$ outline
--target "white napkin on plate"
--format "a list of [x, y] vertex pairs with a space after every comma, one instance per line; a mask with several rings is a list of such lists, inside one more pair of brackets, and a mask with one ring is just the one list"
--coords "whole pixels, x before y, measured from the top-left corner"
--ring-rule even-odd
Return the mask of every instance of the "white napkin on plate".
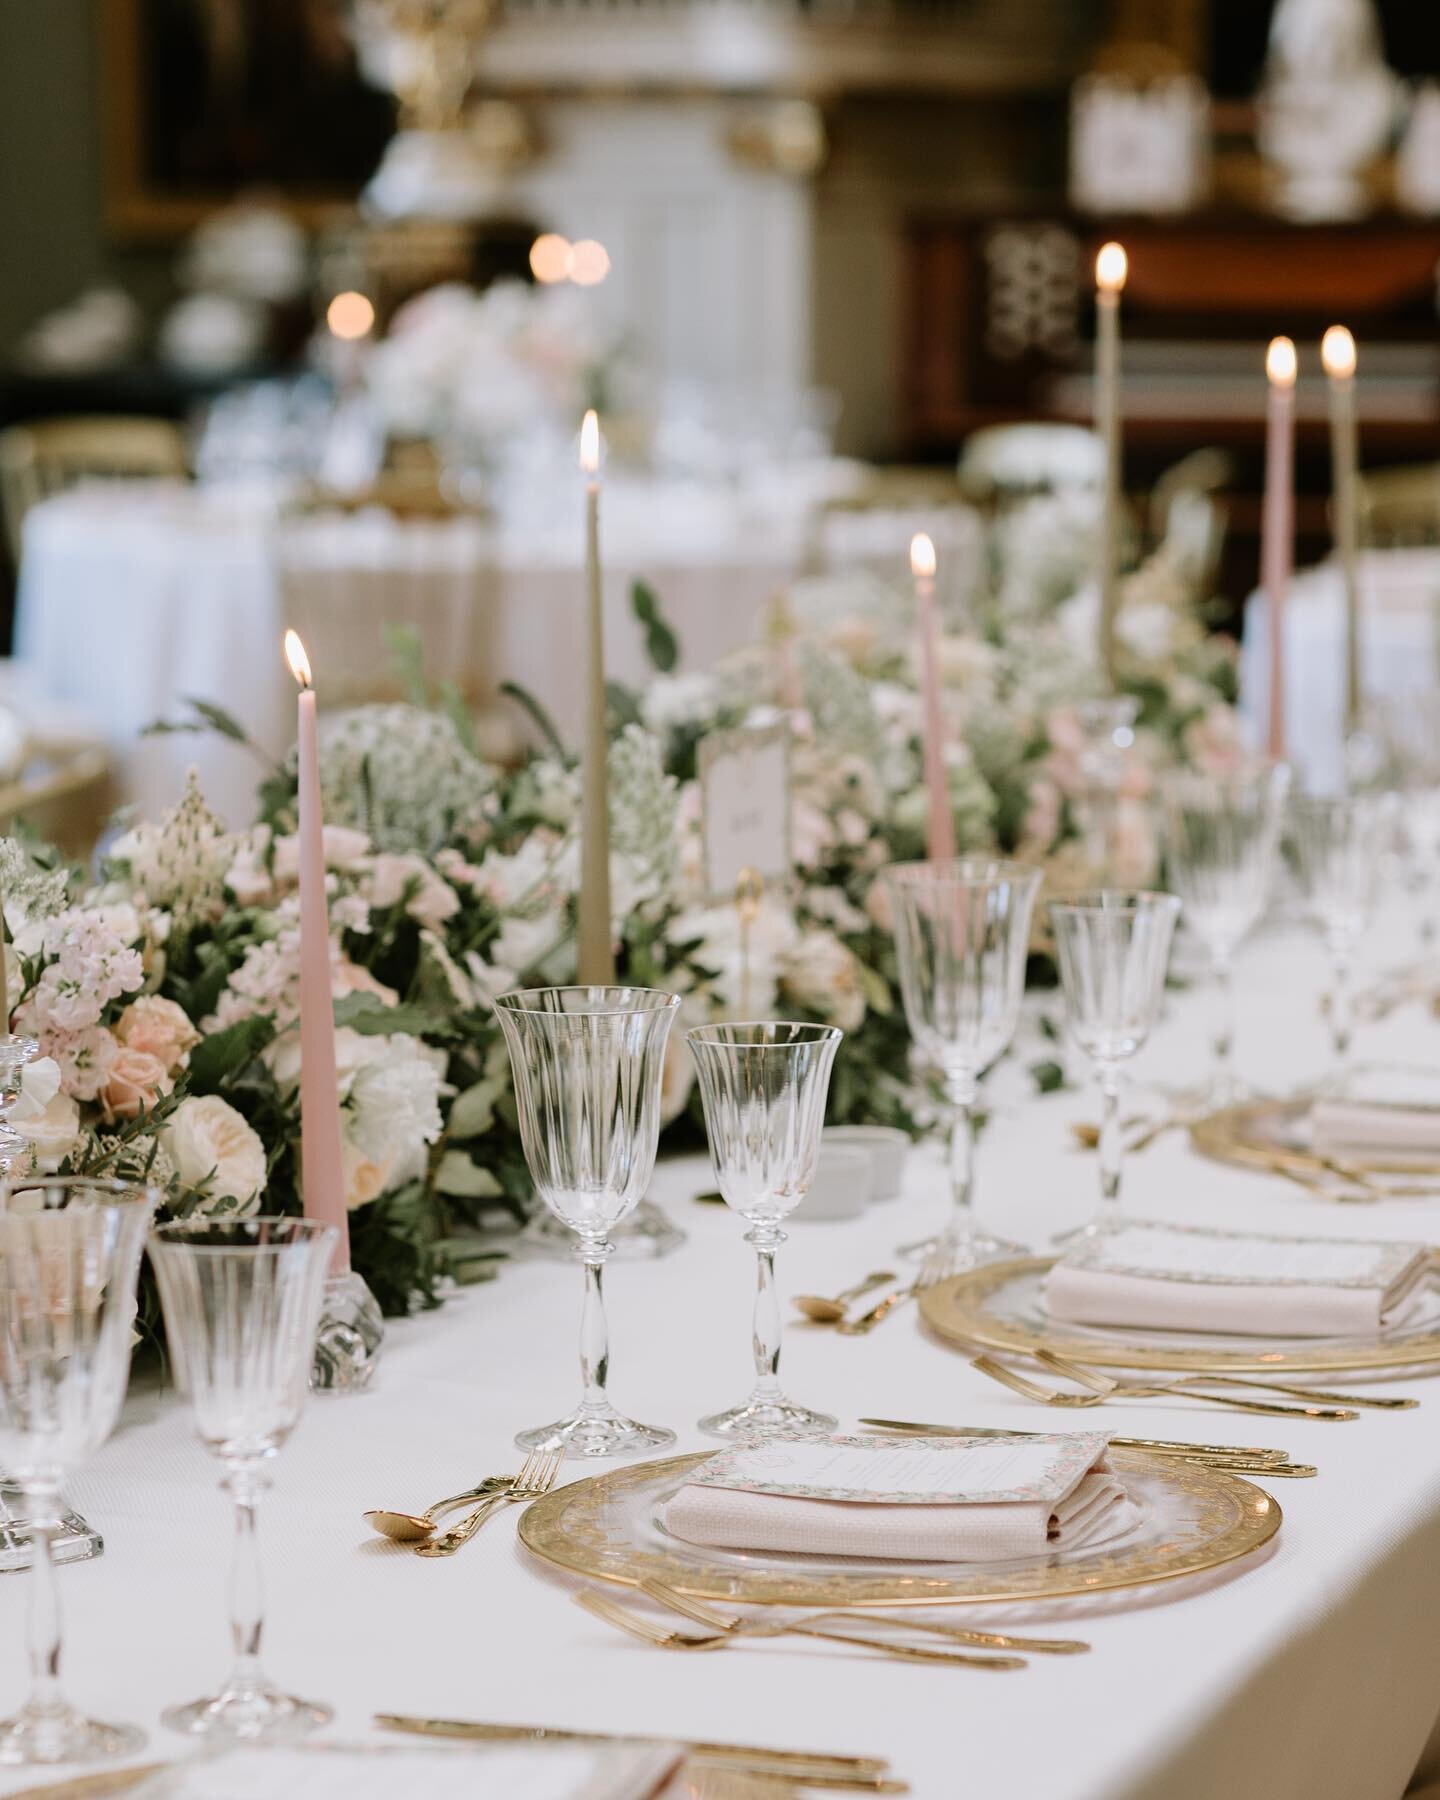
[[1243, 1335], [1333, 1337], [1372, 1335], [1402, 1316], [1426, 1278], [1431, 1253], [1425, 1244], [1275, 1237], [1137, 1221], [1079, 1243], [1053, 1266], [1045, 1281], [1045, 1307], [1051, 1318], [1091, 1325]]
[[[765, 1460], [774, 1447], [723, 1454], [703, 1465], [662, 1507], [662, 1523], [672, 1535], [707, 1547], [888, 1560], [972, 1563], [1024, 1558], [1081, 1546], [1116, 1521], [1116, 1510], [1130, 1506], [1122, 1482], [1107, 1467], [1103, 1432], [1008, 1440], [966, 1439], [834, 1439], [789, 1446], [802, 1454], [767, 1470]], [[897, 1475], [909, 1485], [897, 1491], [886, 1484]], [[754, 1483], [793, 1491], [757, 1491]]]
[[1440, 1156], [1440, 1080], [1429, 1070], [1381, 1065], [1359, 1070], [1351, 1078], [1342, 1094], [1317, 1099], [1309, 1113], [1311, 1142], [1320, 1153], [1373, 1150]]

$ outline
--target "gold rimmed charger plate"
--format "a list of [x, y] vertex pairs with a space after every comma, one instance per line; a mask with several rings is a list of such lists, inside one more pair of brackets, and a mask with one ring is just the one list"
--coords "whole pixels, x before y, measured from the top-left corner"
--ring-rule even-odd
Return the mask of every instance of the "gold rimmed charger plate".
[[1148, 1585], [1199, 1573], [1246, 1556], [1268, 1542], [1283, 1518], [1277, 1501], [1254, 1485], [1223, 1470], [1112, 1450], [1109, 1461], [1148, 1513], [1145, 1528], [1094, 1547], [1020, 1562], [908, 1566], [714, 1551], [665, 1537], [646, 1523], [655, 1503], [682, 1483], [687, 1473], [714, 1453], [706, 1451], [623, 1468], [558, 1488], [526, 1508], [518, 1532], [530, 1553], [575, 1575], [631, 1587], [650, 1577], [697, 1597], [742, 1603], [812, 1606], [888, 1606], [1036, 1600]]
[[1345, 1168], [1353, 1169], [1380, 1190], [1373, 1198], [1423, 1198], [1440, 1196], [1440, 1160], [1360, 1151], [1328, 1156], [1306, 1146], [1301, 1128], [1313, 1102], [1307, 1099], [1278, 1100], [1274, 1099], [1226, 1108], [1194, 1122], [1189, 1131], [1195, 1149], [1213, 1160], [1270, 1172], [1294, 1175], [1317, 1185], [1343, 1184]]
[[[1417, 1329], [1393, 1328], [1372, 1338], [1248, 1339], [1226, 1348], [1220, 1338], [1195, 1338], [1150, 1331], [1123, 1332], [1072, 1326], [1049, 1320], [1038, 1300], [1040, 1283], [1056, 1258], [1031, 1256], [983, 1265], [922, 1291], [918, 1299], [923, 1320], [938, 1336], [967, 1350], [999, 1350], [1031, 1355], [1042, 1349], [1094, 1366], [1130, 1370], [1159, 1370], [1181, 1373], [1291, 1372], [1317, 1374], [1329, 1371], [1368, 1372], [1440, 1365], [1440, 1292], [1425, 1324]], [[1429, 1289], [1440, 1283], [1440, 1252], [1432, 1256]]]

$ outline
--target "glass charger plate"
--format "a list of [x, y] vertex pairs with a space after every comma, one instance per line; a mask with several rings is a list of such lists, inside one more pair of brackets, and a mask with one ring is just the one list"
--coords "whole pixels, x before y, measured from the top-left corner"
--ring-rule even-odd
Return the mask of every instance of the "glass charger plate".
[[1319, 1188], [1360, 1178], [1358, 1193], [1333, 1196], [1363, 1199], [1429, 1197], [1440, 1195], [1440, 1160], [1365, 1150], [1326, 1155], [1315, 1149], [1310, 1121], [1311, 1100], [1268, 1100], [1223, 1110], [1194, 1122], [1189, 1132], [1195, 1149], [1214, 1160], [1296, 1176]]
[[1280, 1527], [1281, 1511], [1275, 1500], [1251, 1483], [1223, 1471], [1115, 1450], [1110, 1459], [1135, 1504], [1135, 1516], [1104, 1541], [1042, 1557], [984, 1564], [894, 1562], [715, 1549], [689, 1544], [665, 1532], [657, 1517], [659, 1505], [681, 1485], [689, 1471], [713, 1453], [706, 1451], [642, 1464], [582, 1480], [533, 1502], [520, 1518], [520, 1539], [532, 1553], [575, 1574], [632, 1587], [651, 1576], [693, 1596], [744, 1603], [839, 1606], [884, 1606], [1043, 1599], [1149, 1584], [1207, 1570], [1250, 1553], [1268, 1541]]
[[1098, 1328], [1051, 1320], [1043, 1305], [1043, 1279], [1055, 1259], [1038, 1256], [985, 1265], [923, 1291], [919, 1297], [921, 1316], [935, 1333], [969, 1351], [984, 1349], [1033, 1353], [1040, 1348], [1106, 1368], [1187, 1372], [1295, 1372], [1413, 1370], [1440, 1363], [1440, 1259], [1437, 1255], [1411, 1309], [1402, 1321], [1367, 1338], [1246, 1337], [1117, 1327]]

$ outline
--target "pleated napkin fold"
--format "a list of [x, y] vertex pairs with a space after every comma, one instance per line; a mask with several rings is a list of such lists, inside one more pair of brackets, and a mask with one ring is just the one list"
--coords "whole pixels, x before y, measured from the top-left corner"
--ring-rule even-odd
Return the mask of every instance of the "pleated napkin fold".
[[1429, 1247], [1416, 1243], [1274, 1237], [1136, 1221], [1079, 1243], [1051, 1268], [1045, 1282], [1044, 1303], [1050, 1318], [1089, 1325], [1254, 1336], [1371, 1336], [1404, 1317], [1426, 1281], [1430, 1264]]
[[[743, 1465], [727, 1476], [728, 1457], [712, 1459], [663, 1505], [662, 1526], [676, 1537], [707, 1547], [880, 1560], [970, 1563], [1003, 1561], [1079, 1547], [1117, 1525], [1117, 1511], [1130, 1505], [1123, 1484], [1106, 1464], [1104, 1433], [1023, 1440], [908, 1440], [905, 1449], [921, 1457], [938, 1451], [952, 1467], [951, 1492], [897, 1500], [756, 1491], [751, 1487], [719, 1485], [725, 1479], [746, 1480]], [[1050, 1478], [1022, 1481], [1022, 1488], [998, 1486], [993, 1471], [1008, 1447], [1021, 1449], [1031, 1471], [1051, 1446], [1054, 1466]], [[991, 1478], [973, 1485], [967, 1478], [964, 1448], [983, 1448]], [[893, 1452], [894, 1441], [870, 1440]], [[830, 1440], [856, 1446], [865, 1440]]]

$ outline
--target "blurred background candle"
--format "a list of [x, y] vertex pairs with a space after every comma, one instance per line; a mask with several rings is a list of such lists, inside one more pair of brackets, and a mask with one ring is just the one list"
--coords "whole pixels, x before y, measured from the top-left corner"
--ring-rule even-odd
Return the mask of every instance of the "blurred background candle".
[[614, 980], [609, 868], [608, 747], [606, 715], [602, 574], [599, 547], [600, 442], [597, 413], [593, 409], [585, 413], [580, 440], [580, 465], [586, 479], [586, 681], [581, 860], [577, 939], [578, 980], [583, 984], [606, 985]]
[[934, 590], [936, 555], [931, 537], [921, 532], [912, 538], [910, 556], [915, 591], [921, 680], [923, 765], [928, 794], [928, 855], [931, 860], [951, 859], [956, 851], [953, 815], [950, 804], [944, 749], [944, 725], [939, 664], [938, 626]]
[[1361, 642], [1358, 555], [1358, 441], [1355, 387], [1356, 345], [1348, 328], [1337, 325], [1326, 330], [1322, 342], [1322, 359], [1328, 379], [1332, 461], [1332, 529], [1345, 595], [1345, 728], [1347, 737], [1359, 728], [1363, 698], [1363, 674]]
[[349, 1269], [349, 1246], [334, 1039], [333, 999], [315, 695], [309, 661], [300, 637], [292, 630], [285, 632], [285, 657], [299, 686], [297, 734], [299, 799], [301, 1112], [303, 1205], [306, 1217], [336, 1226], [339, 1232], [333, 1266], [335, 1274]]
[[1298, 366], [1294, 344], [1287, 336], [1273, 338], [1267, 351], [1266, 370], [1269, 385], [1260, 577], [1266, 594], [1269, 634], [1268, 750], [1272, 759], [1283, 760], [1286, 744], [1284, 614], [1293, 558], [1293, 468], [1294, 386]]
[[1097, 317], [1094, 408], [1095, 426], [1103, 445], [1105, 478], [1101, 534], [1100, 579], [1100, 660], [1108, 686], [1113, 690], [1116, 679], [1116, 619], [1118, 607], [1120, 524], [1123, 495], [1121, 429], [1119, 305], [1128, 272], [1128, 258], [1122, 245], [1111, 241], [1100, 248], [1095, 264]]

